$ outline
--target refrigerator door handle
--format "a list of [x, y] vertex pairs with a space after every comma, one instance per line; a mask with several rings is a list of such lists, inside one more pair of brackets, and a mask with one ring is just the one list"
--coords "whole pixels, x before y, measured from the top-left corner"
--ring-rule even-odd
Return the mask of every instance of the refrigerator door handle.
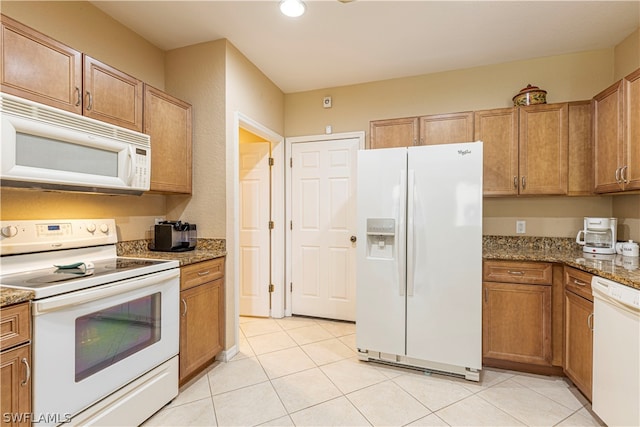
[[405, 283], [406, 266], [404, 262], [406, 255], [404, 243], [401, 238], [405, 235], [403, 230], [405, 230], [406, 206], [406, 171], [402, 170], [401, 169], [399, 177], [399, 184], [400, 188], [398, 200], [399, 204], [398, 209], [398, 217], [396, 235], [398, 237], [398, 241], [396, 253], [396, 269], [398, 277], [399, 296], [405, 296], [405, 291], [406, 281]]
[[414, 258], [415, 254], [415, 249], [414, 245], [415, 241], [414, 231], [415, 229], [414, 216], [415, 200], [414, 202], [415, 180], [415, 171], [412, 169], [408, 171], [407, 202], [407, 239], [406, 260], [407, 264], [406, 268], [407, 282], [407, 296], [413, 296], [414, 290], [414, 270], [415, 262]]

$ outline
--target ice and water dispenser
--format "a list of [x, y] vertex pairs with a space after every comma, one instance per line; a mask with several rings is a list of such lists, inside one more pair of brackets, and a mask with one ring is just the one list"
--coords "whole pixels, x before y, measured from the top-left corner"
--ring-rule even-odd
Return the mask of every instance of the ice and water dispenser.
[[381, 259], [394, 259], [394, 248], [397, 243], [396, 240], [396, 221], [392, 218], [367, 218], [367, 257]]

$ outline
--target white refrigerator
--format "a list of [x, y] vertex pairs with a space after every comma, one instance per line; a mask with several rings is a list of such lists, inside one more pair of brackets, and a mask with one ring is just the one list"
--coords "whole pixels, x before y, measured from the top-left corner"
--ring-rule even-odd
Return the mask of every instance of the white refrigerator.
[[356, 342], [360, 359], [410, 366], [459, 376], [478, 382], [482, 357], [482, 201], [483, 143], [478, 142], [386, 149], [362, 150], [358, 151], [357, 194], [358, 240], [357, 261]]

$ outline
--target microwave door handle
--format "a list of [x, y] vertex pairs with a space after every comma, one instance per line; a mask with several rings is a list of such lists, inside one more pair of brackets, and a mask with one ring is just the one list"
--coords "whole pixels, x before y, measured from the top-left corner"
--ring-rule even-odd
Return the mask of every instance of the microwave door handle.
[[127, 180], [127, 185], [132, 185], [133, 180], [135, 175], [134, 152], [134, 147], [130, 145], [129, 144], [128, 151], [128, 156], [129, 172]]

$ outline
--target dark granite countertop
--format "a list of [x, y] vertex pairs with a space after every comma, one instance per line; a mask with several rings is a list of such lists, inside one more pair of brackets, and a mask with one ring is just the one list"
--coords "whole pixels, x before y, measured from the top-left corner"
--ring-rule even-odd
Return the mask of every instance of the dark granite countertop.
[[577, 245], [574, 239], [556, 238], [495, 236], [483, 236], [483, 260], [492, 260], [534, 261], [543, 262], [561, 263], [616, 282], [635, 288], [640, 290], [640, 259], [636, 257], [632, 258], [619, 255], [599, 255], [584, 253], [581, 246]]
[[223, 239], [198, 239], [195, 250], [182, 252], [168, 252], [152, 251], [147, 248], [151, 240], [142, 240], [118, 242], [117, 247], [118, 256], [155, 259], [176, 260], [183, 266], [226, 256], [226, 241]]

